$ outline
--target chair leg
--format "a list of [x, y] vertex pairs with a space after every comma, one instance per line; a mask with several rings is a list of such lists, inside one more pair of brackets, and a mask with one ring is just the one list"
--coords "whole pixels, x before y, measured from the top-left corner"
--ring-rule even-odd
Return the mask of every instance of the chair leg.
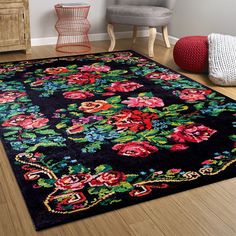
[[111, 41], [110, 46], [108, 50], [109, 52], [114, 50], [116, 41], [114, 32], [114, 28], [113, 24], [108, 24], [107, 27], [107, 31]]
[[170, 48], [171, 46], [169, 40], [168, 34], [168, 30], [167, 26], [163, 26], [162, 29], [162, 33], [165, 44], [167, 48]]
[[154, 57], [154, 45], [156, 37], [157, 30], [155, 30], [157, 29], [153, 27], [149, 27], [149, 40], [148, 47], [149, 57]]
[[133, 43], [136, 43], [137, 33], [137, 29], [138, 27], [137, 26], [133, 26]]

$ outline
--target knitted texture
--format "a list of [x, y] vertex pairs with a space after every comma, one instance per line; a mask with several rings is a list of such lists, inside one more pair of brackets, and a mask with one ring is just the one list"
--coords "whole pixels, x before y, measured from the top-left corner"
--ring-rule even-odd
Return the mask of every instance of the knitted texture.
[[227, 35], [215, 34], [211, 34], [208, 36], [209, 48], [209, 77], [212, 82], [218, 85], [229, 86], [236, 86], [236, 37], [231, 36]]
[[173, 54], [175, 62], [181, 69], [197, 73], [203, 73], [208, 71], [208, 45], [207, 36], [187, 36], [189, 37], [184, 37], [177, 41], [175, 45]]

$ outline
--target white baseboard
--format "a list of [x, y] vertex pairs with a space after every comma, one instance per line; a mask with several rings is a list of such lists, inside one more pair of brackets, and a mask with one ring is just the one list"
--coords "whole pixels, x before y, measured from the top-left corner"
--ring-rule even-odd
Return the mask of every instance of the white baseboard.
[[[32, 46], [51, 45], [55, 45], [57, 41], [57, 37], [47, 37], [43, 38], [32, 38], [31, 41]], [[89, 34], [89, 37], [90, 41], [97, 41], [108, 40], [109, 38], [108, 34], [106, 33], [98, 33], [96, 34]], [[127, 31], [125, 32], [116, 32], [116, 38], [119, 39], [126, 38], [130, 38], [132, 37], [132, 33], [131, 31]], [[148, 37], [148, 30], [140, 30], [142, 31], [138, 31], [138, 37]], [[174, 45], [177, 42], [178, 38], [171, 36], [169, 36], [170, 43]], [[160, 39], [162, 39], [162, 34], [158, 32], [157, 34], [157, 38]]]

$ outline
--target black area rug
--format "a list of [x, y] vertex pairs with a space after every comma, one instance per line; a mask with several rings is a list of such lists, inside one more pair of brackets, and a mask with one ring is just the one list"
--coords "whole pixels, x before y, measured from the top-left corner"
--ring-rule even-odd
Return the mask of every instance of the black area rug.
[[236, 103], [231, 99], [132, 51], [122, 51], [120, 52], [92, 54], [88, 55], [8, 63], [0, 64], [0, 104], [1, 138], [18, 182], [37, 230], [119, 208], [236, 176], [235, 168], [236, 134]]

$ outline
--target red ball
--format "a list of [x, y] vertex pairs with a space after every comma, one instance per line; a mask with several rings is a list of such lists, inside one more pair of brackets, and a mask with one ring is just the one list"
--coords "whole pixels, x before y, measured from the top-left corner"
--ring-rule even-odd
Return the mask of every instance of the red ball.
[[178, 40], [174, 47], [174, 49], [173, 54], [175, 63], [182, 69], [185, 70], [192, 72], [199, 73], [203, 73], [208, 72], [208, 37], [206, 36], [187, 36], [189, 37], [184, 37]]

